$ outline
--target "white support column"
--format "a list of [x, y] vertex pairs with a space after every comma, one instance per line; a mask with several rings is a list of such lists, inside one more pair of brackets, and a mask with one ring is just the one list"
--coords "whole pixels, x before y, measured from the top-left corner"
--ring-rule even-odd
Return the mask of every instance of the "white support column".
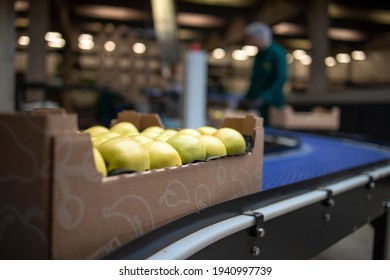
[[0, 0], [0, 111], [14, 111], [15, 105], [15, 81], [14, 64], [15, 42], [14, 12], [14, 0]]
[[189, 128], [196, 128], [206, 124], [207, 90], [207, 56], [205, 52], [201, 50], [191, 50], [186, 54], [185, 69], [185, 79], [184, 83], [185, 85], [183, 103], [183, 126]]

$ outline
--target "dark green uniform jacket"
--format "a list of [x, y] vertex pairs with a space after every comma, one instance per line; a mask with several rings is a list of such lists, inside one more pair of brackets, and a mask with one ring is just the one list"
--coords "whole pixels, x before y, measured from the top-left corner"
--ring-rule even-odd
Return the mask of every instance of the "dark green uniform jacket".
[[270, 106], [282, 107], [285, 103], [285, 99], [283, 90], [284, 84], [287, 78], [287, 70], [286, 53], [283, 47], [275, 42], [273, 42], [266, 50], [260, 50], [256, 56], [254, 61], [250, 86], [246, 95], [246, 98], [254, 102], [260, 98], [263, 102], [263, 105], [260, 110], [260, 114], [264, 119], [265, 123], [267, 123], [268, 110]]

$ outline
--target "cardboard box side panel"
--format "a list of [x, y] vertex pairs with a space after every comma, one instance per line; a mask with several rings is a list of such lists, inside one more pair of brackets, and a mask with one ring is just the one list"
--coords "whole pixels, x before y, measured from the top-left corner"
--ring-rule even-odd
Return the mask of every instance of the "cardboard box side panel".
[[[78, 240], [81, 242], [89, 242], [88, 240], [93, 237], [93, 233], [85, 232], [78, 233], [71, 230], [79, 226], [86, 210], [90, 206], [84, 202], [92, 200], [92, 204], [101, 202], [99, 201], [93, 201], [97, 186], [102, 183], [102, 176], [97, 171], [94, 164], [92, 149], [92, 144], [88, 136], [83, 134], [79, 134], [66, 137], [59, 136], [54, 138], [53, 170], [53, 177], [52, 188], [53, 192], [52, 209], [52, 246], [51, 250], [52, 258], [58, 259], [58, 248], [64, 247], [69, 249], [72, 244], [68, 240]], [[58, 235], [57, 227], [62, 228], [67, 238]], [[78, 189], [83, 189], [88, 187], [89, 192], [79, 195]], [[94, 221], [83, 220], [84, 224], [93, 224]], [[77, 251], [77, 246], [71, 249]], [[76, 254], [71, 258], [78, 258]]]
[[125, 110], [123, 111], [118, 113], [118, 117], [117, 119], [112, 121], [112, 125], [118, 122], [125, 121], [131, 122], [132, 123], [141, 131], [150, 126], [158, 126], [163, 127], [162, 121], [161, 121], [160, 117], [156, 114], [142, 114], [135, 111], [129, 110]]
[[313, 129], [311, 130], [320, 129], [337, 130], [339, 127], [339, 108], [334, 107], [330, 110], [321, 107], [317, 107], [313, 108], [311, 112], [297, 112], [290, 106], [286, 106], [281, 109], [274, 108], [270, 108], [270, 125], [272, 126], [290, 129]]
[[139, 128], [140, 126], [140, 121], [141, 115], [134, 111], [129, 110], [125, 110], [118, 113], [117, 118], [116, 120], [113, 120], [114, 122], [129, 121], [131, 122]]
[[243, 127], [241, 132], [245, 135], [248, 135], [254, 137], [256, 132], [261, 131], [262, 131], [263, 127], [263, 119], [258, 117], [254, 118], [256, 117], [250, 115], [248, 116], [246, 116], [246, 118], [243, 124]]
[[55, 138], [53, 197], [53, 259], [93, 259], [100, 258], [126, 243], [171, 221], [209, 206], [256, 192], [261, 191], [263, 140], [263, 129], [257, 128], [254, 151], [245, 155], [228, 157], [207, 162], [194, 163], [178, 167], [136, 173], [101, 179], [94, 167], [91, 149], [91, 142], [85, 138], [74, 136], [72, 141], [68, 141], [59, 136]]
[[0, 162], [0, 258], [21, 259], [46, 259], [51, 257], [49, 253], [51, 226], [50, 222], [51, 210], [52, 147], [52, 136], [71, 132], [75, 134], [77, 119], [75, 115], [65, 116], [57, 112], [49, 111], [37, 111], [31, 114], [22, 113], [0, 114], [0, 128], [3, 133], [0, 142], [0, 152], [2, 160]]
[[45, 118], [31, 118], [26, 115], [0, 115], [0, 127], [2, 134], [0, 141], [0, 152], [1, 156], [0, 167], [0, 259], [45, 259], [49, 257], [49, 232], [48, 213], [50, 213], [49, 204], [49, 183], [51, 163], [50, 156], [50, 138], [45, 134], [47, 124]]
[[65, 116], [66, 114], [66, 110], [63, 108], [35, 108], [37, 109], [33, 109], [31, 113], [31, 116], [41, 116], [56, 115], [60, 115]]
[[47, 127], [46, 132], [50, 135], [64, 135], [73, 134], [77, 133], [78, 129], [78, 125], [77, 116], [76, 114], [69, 114], [65, 116], [59, 115], [54, 115], [47, 117]]
[[148, 127], [153, 126], [157, 126], [164, 127], [162, 122], [160, 118], [157, 114], [146, 114], [141, 118], [140, 129], [143, 130], [147, 128]]
[[[239, 117], [235, 118], [227, 117], [222, 122], [220, 127], [228, 127], [233, 128], [241, 132], [242, 132], [243, 128], [244, 117]], [[252, 136], [251, 134], [250, 136]]]
[[235, 129], [242, 133], [244, 135], [250, 136], [254, 137], [254, 128], [259, 127], [259, 128], [263, 126], [263, 124], [262, 119], [258, 117], [254, 117], [253, 115], [248, 115], [244, 117], [237, 117], [235, 118], [231, 117], [225, 118], [221, 125], [221, 127], [230, 127]]

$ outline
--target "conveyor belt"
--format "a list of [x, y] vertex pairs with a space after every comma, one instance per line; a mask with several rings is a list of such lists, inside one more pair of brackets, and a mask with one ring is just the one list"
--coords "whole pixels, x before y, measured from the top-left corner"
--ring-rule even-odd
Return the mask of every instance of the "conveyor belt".
[[266, 128], [265, 134], [279, 135], [301, 139], [301, 148], [282, 153], [277, 153], [265, 155], [263, 165], [263, 180], [262, 185], [263, 191], [319, 177], [324, 176], [343, 171], [384, 161], [390, 159], [390, 149], [386, 147], [373, 144], [355, 141], [349, 139], [333, 137], [314, 135], [306, 133], [293, 132]]
[[[370, 191], [357, 189], [368, 184], [373, 180], [380, 180], [390, 175], [390, 148], [385, 145], [379, 145], [366, 141], [359, 141], [338, 137], [317, 135], [306, 133], [267, 128], [264, 134], [282, 138], [298, 139], [299, 145], [292, 143], [288, 149], [273, 147], [270, 152], [266, 150], [263, 165], [263, 179], [261, 192], [209, 207], [200, 212], [194, 213], [172, 222], [129, 243], [107, 257], [108, 259], [187, 258], [193, 255], [196, 258], [213, 258], [206, 246], [217, 246], [215, 258], [227, 257], [217, 253], [224, 251], [225, 245], [217, 245], [230, 236], [240, 236], [235, 244], [237, 251], [242, 249], [242, 242], [254, 242], [244, 231], [255, 223], [254, 218], [244, 213], [249, 211], [261, 213], [268, 228], [277, 227], [286, 230], [307, 219], [312, 219], [309, 225], [319, 221], [320, 226], [309, 230], [323, 230], [322, 214], [325, 209], [321, 202], [330, 195], [350, 194], [355, 200], [347, 200], [354, 205], [359, 201], [360, 206], [357, 210], [341, 203], [333, 210], [342, 209], [338, 215], [342, 216], [351, 211], [356, 215], [361, 210], [360, 217], [372, 219], [382, 213], [381, 203], [388, 193], [387, 186], [375, 191], [375, 196], [366, 192]], [[342, 234], [348, 233], [350, 224], [344, 222], [338, 225], [330, 224], [335, 233], [331, 240], [337, 241]], [[293, 252], [289, 258], [300, 257], [299, 252], [305, 252], [309, 257], [311, 251], [319, 250], [316, 242], [312, 244], [315, 248]], [[294, 225], [284, 222], [285, 217], [293, 217], [298, 210], [303, 212], [302, 216], [298, 215]], [[307, 241], [302, 232], [286, 241], [290, 235], [283, 237], [283, 242], [297, 242], [298, 237], [302, 236], [303, 242]], [[276, 233], [264, 239], [280, 241]], [[320, 247], [325, 248], [331, 241], [326, 238]], [[282, 257], [287, 253], [283, 247], [278, 250]], [[360, 198], [362, 194], [371, 196], [369, 200]], [[242, 251], [242, 258], [248, 258], [247, 251]], [[204, 249], [208, 252], [204, 254], [196, 252]], [[307, 224], [303, 222], [302, 229]], [[273, 252], [275, 248], [268, 252]]]

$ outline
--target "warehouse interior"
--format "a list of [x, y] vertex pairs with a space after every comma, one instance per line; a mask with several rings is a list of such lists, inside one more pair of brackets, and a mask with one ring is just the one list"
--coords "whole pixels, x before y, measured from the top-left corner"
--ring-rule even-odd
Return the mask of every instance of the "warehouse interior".
[[[288, 103], [300, 110], [307, 110], [317, 104], [327, 106], [338, 105], [342, 107], [341, 126], [343, 131], [357, 133], [367, 133], [377, 137], [388, 139], [388, 127], [377, 127], [378, 119], [387, 116], [389, 73], [388, 69], [389, 49], [389, 8], [387, 3], [360, 1], [309, 1], [270, 1], [174, 1], [176, 49], [172, 56], [172, 49], [162, 48], [154, 30], [151, 1], [84, 1], [15, 1], [14, 6], [3, 0], [3, 28], [11, 25], [15, 27], [13, 34], [4, 29], [3, 42], [12, 47], [13, 65], [8, 61], [7, 70], [12, 65], [15, 75], [14, 81], [17, 95], [11, 102], [17, 110], [29, 109], [35, 102], [50, 101], [47, 106], [63, 106], [69, 111], [78, 111], [81, 117], [81, 125], [85, 127], [96, 121], [97, 112], [93, 112], [103, 88], [112, 90], [117, 98], [142, 111], [158, 110], [163, 114], [169, 114], [165, 103], [160, 96], [169, 91], [170, 82], [176, 83], [180, 90], [183, 86], [183, 61], [185, 53], [194, 43], [198, 43], [208, 56], [208, 93], [224, 94], [236, 96], [242, 95], [248, 86], [252, 61], [248, 56], [232, 58], [233, 51], [242, 49], [244, 43], [242, 34], [245, 26], [258, 19], [272, 26], [275, 38], [288, 51], [289, 77], [285, 90]], [[36, 40], [29, 38], [44, 32], [47, 40]], [[157, 102], [152, 109], [148, 98], [155, 98]], [[322, 61], [326, 58], [326, 66]], [[4, 73], [10, 72], [3, 68]]]
[[[112, 119], [116, 118], [119, 112], [129, 109], [144, 113], [158, 113], [166, 127], [176, 128], [191, 126], [186, 121], [193, 112], [190, 104], [183, 102], [188, 83], [187, 54], [201, 52], [205, 55], [205, 100], [201, 118], [205, 124], [218, 126], [227, 114], [239, 114], [238, 102], [245, 94], [249, 85], [255, 52], [245, 43], [244, 28], [252, 22], [261, 21], [271, 26], [274, 38], [287, 51], [288, 77], [284, 89], [286, 103], [297, 112], [308, 112], [317, 107], [327, 110], [338, 107], [337, 125], [325, 133], [343, 135], [353, 135], [355, 139], [375, 139], [375, 143], [390, 145], [390, 3], [385, 1], [349, 0], [186, 0], [148, 1], [126, 0], [0, 0], [0, 111], [13, 112], [30, 112], [36, 108], [63, 108], [70, 113], [76, 113], [80, 130], [96, 125], [109, 126]], [[373, 230], [370, 225], [366, 225], [312, 259], [370, 259], [373, 248]], [[310, 132], [325, 132], [320, 128]]]

